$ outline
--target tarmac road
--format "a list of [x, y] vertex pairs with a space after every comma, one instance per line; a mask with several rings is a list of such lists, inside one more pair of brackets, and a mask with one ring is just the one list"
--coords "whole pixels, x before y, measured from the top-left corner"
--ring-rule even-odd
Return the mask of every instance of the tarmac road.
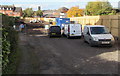
[[[65, 37], [60, 37], [50, 38], [44, 34], [41, 33], [41, 30], [37, 30], [37, 34], [35, 30], [29, 29], [27, 32], [27, 34], [20, 33], [20, 44], [22, 55], [21, 61], [19, 65], [17, 74], [117, 74], [118, 72], [118, 61], [114, 60], [115, 55], [112, 54], [109, 56], [106, 55], [110, 55], [105, 53], [110, 53], [114, 52], [118, 50], [118, 47], [116, 43], [113, 47], [91, 47], [86, 43], [84, 43], [83, 38], [79, 39], [68, 39]], [[105, 59], [100, 56], [103, 54], [105, 54], [104, 56], [106, 57]], [[114, 57], [110, 59], [109, 57], [113, 57], [112, 56]]]

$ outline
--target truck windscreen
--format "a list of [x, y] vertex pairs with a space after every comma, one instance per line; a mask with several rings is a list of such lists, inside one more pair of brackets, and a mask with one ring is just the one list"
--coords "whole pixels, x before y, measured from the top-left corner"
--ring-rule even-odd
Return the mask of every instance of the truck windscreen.
[[109, 33], [105, 27], [90, 27], [91, 34], [108, 34]]

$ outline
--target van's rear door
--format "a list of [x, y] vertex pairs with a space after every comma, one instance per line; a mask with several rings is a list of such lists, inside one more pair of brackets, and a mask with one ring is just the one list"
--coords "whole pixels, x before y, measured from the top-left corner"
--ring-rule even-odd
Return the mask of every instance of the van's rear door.
[[70, 36], [81, 36], [82, 32], [82, 28], [81, 30], [82, 26], [79, 24], [70, 24]]

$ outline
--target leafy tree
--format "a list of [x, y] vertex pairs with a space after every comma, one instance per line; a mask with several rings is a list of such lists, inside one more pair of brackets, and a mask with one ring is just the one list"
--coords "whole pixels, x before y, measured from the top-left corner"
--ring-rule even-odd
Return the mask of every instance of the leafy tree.
[[85, 14], [88, 15], [110, 15], [108, 14], [112, 12], [112, 8], [111, 4], [107, 1], [105, 2], [101, 1], [97, 1], [95, 2], [88, 2], [87, 6], [86, 7]]
[[32, 17], [34, 13], [33, 9], [32, 8], [28, 8], [24, 10], [23, 13], [23, 17]]
[[39, 11], [34, 12], [34, 16], [41, 16], [39, 17], [43, 16], [43, 12], [41, 10], [37, 10]]
[[78, 17], [83, 16], [83, 10], [81, 9], [78, 8], [80, 7], [74, 7], [70, 8], [67, 12], [67, 17]]

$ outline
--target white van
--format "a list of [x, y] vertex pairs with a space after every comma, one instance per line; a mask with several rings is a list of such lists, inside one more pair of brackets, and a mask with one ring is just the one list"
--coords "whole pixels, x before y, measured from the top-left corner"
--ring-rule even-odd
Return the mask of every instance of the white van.
[[112, 46], [113, 45], [115, 41], [113, 36], [109, 33], [105, 26], [99, 25], [88, 25], [84, 26], [83, 37], [84, 35], [84, 41], [89, 43], [91, 46], [100, 45], [111, 45]]
[[63, 33], [68, 37], [66, 38], [75, 37], [81, 37], [82, 33], [82, 25], [78, 24], [64, 24], [64, 28], [63, 31], [64, 29]]

